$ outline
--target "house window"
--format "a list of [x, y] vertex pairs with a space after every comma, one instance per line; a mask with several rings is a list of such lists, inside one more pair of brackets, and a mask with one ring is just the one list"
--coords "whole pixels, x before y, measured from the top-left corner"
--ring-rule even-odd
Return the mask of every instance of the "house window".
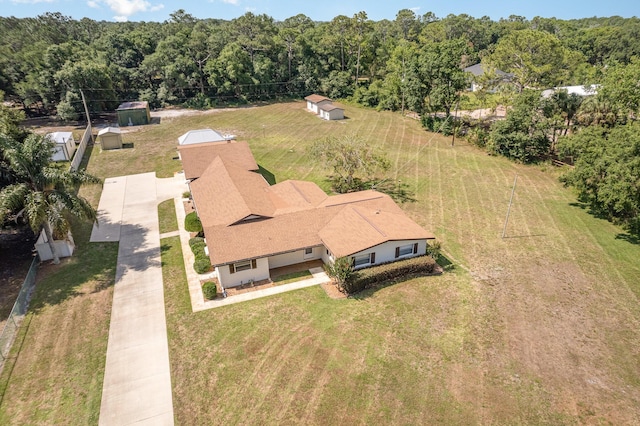
[[235, 263], [229, 265], [229, 271], [231, 274], [242, 271], [257, 268], [257, 263], [256, 258], [252, 260], [244, 261]]
[[305, 248], [305, 255], [309, 255], [313, 254], [313, 248]]
[[352, 260], [353, 267], [357, 267], [374, 263], [375, 261], [375, 253], [369, 253], [371, 254], [360, 255], [353, 257]]
[[417, 254], [418, 248], [418, 243], [414, 243], [416, 244], [410, 244], [397, 247], [396, 246], [396, 251], [395, 256], [396, 258], [404, 256], [411, 254]]

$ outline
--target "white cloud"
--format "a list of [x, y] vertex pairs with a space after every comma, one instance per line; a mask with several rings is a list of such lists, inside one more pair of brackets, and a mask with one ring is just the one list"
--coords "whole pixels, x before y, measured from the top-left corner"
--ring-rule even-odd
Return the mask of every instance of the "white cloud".
[[235, 5], [238, 5], [239, 1], [240, 0], [222, 0], [223, 2], [223, 3]]
[[114, 16], [113, 19], [117, 22], [126, 22], [128, 21], [128, 17], [126, 16]]
[[124, 16], [128, 17], [138, 12], [142, 12], [146, 11], [150, 9], [151, 5], [148, 1], [144, 0], [104, 0], [105, 3], [115, 12], [120, 16]]
[[98, 2], [93, 0], [89, 0], [88, 2], [87, 0], [87, 5], [92, 8], [100, 8], [100, 6]]
[[419, 11], [421, 7], [417, 6], [419, 7], [414, 7], [408, 9], [412, 11], [415, 13], [417, 13]]
[[152, 12], [158, 11], [164, 9], [164, 4], [157, 4], [159, 5], [152, 6], [150, 9], [151, 13]]
[[12, 1], [12, 3], [24, 4], [28, 4], [47, 3], [52, 3], [56, 0], [10, 0]]

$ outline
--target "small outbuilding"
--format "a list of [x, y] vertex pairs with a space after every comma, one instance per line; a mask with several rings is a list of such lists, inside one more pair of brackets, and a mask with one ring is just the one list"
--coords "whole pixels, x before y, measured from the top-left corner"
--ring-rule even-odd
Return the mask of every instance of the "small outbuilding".
[[69, 161], [71, 160], [76, 149], [76, 144], [72, 132], [54, 132], [46, 135], [49, 139], [55, 143], [54, 149], [51, 157], [52, 161]]
[[[72, 256], [75, 248], [75, 244], [70, 232], [67, 232], [66, 238], [59, 240], [54, 239], [53, 243], [56, 253], [60, 258]], [[41, 261], [45, 261], [53, 259], [53, 254], [44, 230], [41, 230], [39, 237], [35, 244], [35, 248]]]
[[203, 143], [229, 141], [235, 139], [235, 135], [223, 135], [216, 131], [211, 129], [200, 129], [198, 130], [193, 130], [189, 131], [178, 138], [179, 145], [187, 145]]
[[122, 140], [121, 130], [116, 127], [108, 127], [99, 131], [98, 135], [100, 139], [102, 150], [121, 149], [123, 145]]
[[148, 102], [144, 101], [137, 101], [135, 102], [127, 102], [123, 103], [117, 108], [118, 124], [120, 127], [138, 125], [145, 125], [150, 123], [151, 121], [149, 106]]
[[316, 114], [320, 113], [319, 107], [323, 105], [331, 104], [332, 100], [326, 97], [320, 95], [313, 94], [304, 98], [307, 102], [307, 109], [312, 112]]
[[320, 117], [326, 120], [340, 120], [344, 119], [344, 109], [339, 107], [332, 104], [326, 104], [319, 107], [319, 113]]

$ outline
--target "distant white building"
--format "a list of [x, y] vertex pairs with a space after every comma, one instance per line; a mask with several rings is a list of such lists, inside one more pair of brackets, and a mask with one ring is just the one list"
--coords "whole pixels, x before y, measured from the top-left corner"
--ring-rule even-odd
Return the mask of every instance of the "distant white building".
[[216, 131], [211, 129], [200, 129], [198, 130], [192, 130], [184, 134], [178, 138], [179, 145], [186, 145], [213, 142], [227, 141], [235, 139], [235, 135], [223, 135]]
[[324, 105], [331, 104], [332, 100], [326, 97], [317, 94], [313, 94], [305, 97], [307, 104], [307, 110], [315, 113], [316, 114], [320, 114], [320, 107]]
[[344, 109], [336, 106], [332, 104], [326, 104], [319, 107], [319, 113], [320, 117], [326, 120], [339, 120], [344, 119]]
[[72, 132], [54, 132], [46, 135], [49, 139], [55, 143], [54, 150], [51, 158], [53, 162], [54, 161], [69, 161], [71, 160], [76, 149], [76, 144]]
[[596, 95], [600, 85], [587, 85], [583, 86], [569, 86], [557, 87], [550, 89], [544, 90], [542, 93], [542, 97], [546, 98], [550, 97], [553, 93], [564, 90], [569, 94], [575, 94], [579, 96], [585, 97], [587, 96]]

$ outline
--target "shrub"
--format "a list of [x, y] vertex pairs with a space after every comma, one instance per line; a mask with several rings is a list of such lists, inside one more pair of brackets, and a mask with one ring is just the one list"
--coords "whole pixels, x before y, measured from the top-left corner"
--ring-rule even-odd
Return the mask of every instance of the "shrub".
[[182, 197], [185, 198], [191, 198], [191, 194], [190, 191], [185, 191], [184, 193], [183, 191]]
[[205, 298], [205, 299], [210, 300], [215, 299], [217, 295], [217, 287], [215, 282], [210, 281], [203, 283], [202, 290], [203, 294]]
[[209, 258], [205, 256], [206, 257], [202, 257], [196, 256], [193, 266], [194, 270], [199, 274], [203, 274], [209, 272], [211, 269], [211, 262]]
[[187, 214], [185, 218], [185, 230], [189, 232], [195, 232], [199, 233], [203, 230], [201, 222], [196, 213], [197, 212], [192, 212], [188, 214]]
[[335, 260], [334, 262], [327, 265], [327, 274], [336, 281], [338, 286], [341, 291], [349, 293], [347, 289], [349, 286], [353, 276], [355, 272], [351, 264], [351, 259], [347, 257], [342, 257]]
[[427, 244], [426, 250], [426, 254], [435, 260], [437, 260], [439, 257], [441, 253], [441, 243], [437, 241], [436, 241], [431, 242], [433, 243]]
[[200, 237], [194, 237], [189, 240], [189, 244], [193, 249], [193, 246], [199, 243], [204, 243], [204, 238]]
[[403, 260], [379, 265], [355, 271], [353, 278], [346, 283], [345, 290], [347, 293], [352, 294], [370, 287], [375, 284], [384, 281], [395, 279], [409, 274], [426, 273], [434, 273], [436, 262], [432, 257], [426, 255]]

